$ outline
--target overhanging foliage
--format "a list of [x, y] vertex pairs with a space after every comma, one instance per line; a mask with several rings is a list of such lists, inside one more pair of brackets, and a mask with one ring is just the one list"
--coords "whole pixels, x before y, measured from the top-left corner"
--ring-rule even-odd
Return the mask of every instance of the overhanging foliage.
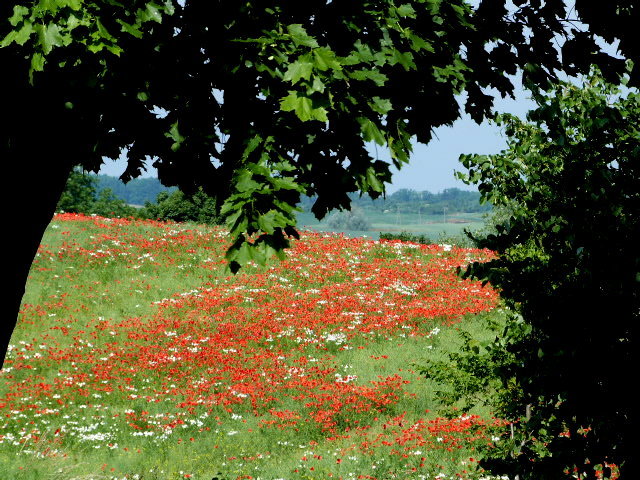
[[[456, 98], [462, 91], [468, 94], [463, 108], [478, 122], [491, 115], [493, 96], [486, 92], [491, 87], [504, 97], [514, 90], [508, 75], [523, 70], [525, 83], [544, 87], [559, 69], [572, 73], [586, 70], [594, 60], [601, 64], [610, 78], [621, 72], [621, 62], [599, 51], [591, 32], [583, 32], [561, 0], [522, 3], [509, 10], [503, 1], [482, 1], [475, 10], [466, 1], [414, 0], [398, 3], [390, 0], [348, 1], [309, 1], [188, 2], [49, 0], [36, 2], [24, 0], [4, 7], [9, 21], [0, 26], [0, 57], [14, 76], [8, 89], [17, 92], [15, 110], [29, 110], [31, 100], [46, 99], [44, 106], [78, 142], [68, 149], [69, 160], [97, 172], [104, 156], [115, 158], [127, 146], [129, 163], [122, 179], [138, 176], [146, 161], [153, 161], [163, 182], [191, 193], [202, 187], [222, 205], [234, 242], [227, 256], [234, 271], [250, 259], [260, 262], [288, 245], [288, 236], [296, 236], [294, 209], [302, 194], [317, 197], [313, 210], [320, 219], [332, 208], [350, 208], [349, 191], [380, 196], [391, 177], [389, 164], [369, 154], [368, 141], [389, 148], [394, 166], [400, 167], [409, 160], [412, 137], [427, 144], [435, 127], [452, 124], [461, 114]], [[621, 26], [634, 17], [632, 7], [616, 14]], [[566, 39], [560, 57], [553, 41], [557, 35]], [[597, 17], [592, 15], [594, 31], [598, 31]]]
[[634, 422], [637, 416], [635, 397], [631, 394], [629, 368], [637, 362], [637, 330], [640, 308], [640, 176], [638, 157], [640, 150], [640, 97], [635, 89], [623, 91], [605, 82], [597, 70], [584, 80], [583, 88], [561, 83], [549, 93], [535, 97], [539, 107], [528, 114], [528, 123], [508, 114], [497, 118], [508, 136], [508, 148], [499, 155], [465, 155], [460, 158], [470, 172], [462, 177], [478, 186], [484, 198], [498, 206], [509, 206], [510, 214], [497, 229], [497, 233], [479, 240], [479, 245], [496, 251], [500, 257], [486, 264], [474, 264], [465, 275], [489, 281], [498, 288], [510, 307], [522, 316], [494, 346], [491, 356], [508, 395], [501, 397], [500, 413], [516, 423], [515, 433], [506, 451], [494, 452], [495, 459], [487, 463], [495, 473], [520, 474], [522, 479], [560, 478], [564, 469], [577, 478], [610, 478], [612, 465], [622, 466], [623, 478], [634, 478], [636, 459]]

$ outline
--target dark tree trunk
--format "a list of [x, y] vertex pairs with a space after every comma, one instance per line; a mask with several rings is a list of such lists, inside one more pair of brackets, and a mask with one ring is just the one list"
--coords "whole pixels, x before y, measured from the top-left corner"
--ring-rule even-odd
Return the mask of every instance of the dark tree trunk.
[[8, 165], [4, 171], [8, 173], [5, 179], [4, 192], [12, 192], [5, 205], [9, 215], [5, 222], [5, 256], [8, 257], [10, 278], [9, 304], [4, 313], [0, 337], [0, 357], [3, 363], [16, 323], [30, 268], [44, 232], [52, 218], [58, 201], [64, 188], [72, 166], [63, 161], [50, 158], [48, 153], [37, 147], [32, 149], [32, 156], [21, 159], [2, 160]]
[[2, 173], [4, 239], [5, 243], [4, 260], [8, 265], [9, 283], [8, 296], [3, 303], [2, 317], [0, 332], [0, 361], [4, 362], [8, 346], [15, 327], [30, 268], [45, 230], [51, 219], [70, 172], [79, 159], [74, 147], [82, 145], [75, 139], [81, 139], [85, 136], [79, 128], [82, 124], [54, 93], [62, 88], [60, 84], [51, 80], [35, 87], [26, 84], [27, 71], [24, 67], [24, 58], [7, 49], [0, 49], [0, 64], [7, 67], [7, 74], [0, 77], [0, 154]]

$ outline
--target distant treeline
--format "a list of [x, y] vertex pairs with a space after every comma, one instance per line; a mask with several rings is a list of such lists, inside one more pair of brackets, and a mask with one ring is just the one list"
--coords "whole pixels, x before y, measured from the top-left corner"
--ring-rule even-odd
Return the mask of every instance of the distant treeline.
[[[407, 213], [442, 214], [445, 209], [447, 213], [474, 212], [488, 212], [491, 208], [489, 204], [479, 205], [480, 192], [463, 190], [456, 188], [449, 188], [437, 193], [407, 189], [401, 189], [383, 198], [373, 200], [367, 195], [361, 197], [357, 194], [351, 194], [352, 205], [365, 211], [386, 211]], [[119, 198], [131, 205], [144, 205], [148, 202], [153, 204], [157, 201], [159, 193], [164, 192], [170, 194], [176, 191], [175, 187], [170, 188], [163, 186], [157, 178], [135, 178], [125, 185], [118, 178], [105, 175], [97, 175], [96, 189], [98, 193], [103, 190], [110, 189], [115, 197]], [[311, 211], [311, 207], [315, 201], [315, 197], [303, 197], [300, 205], [306, 213]]]
[[[448, 213], [457, 213], [488, 212], [492, 207], [488, 204], [480, 205], [480, 192], [463, 190], [456, 188], [448, 188], [439, 193], [432, 193], [428, 191], [417, 191], [410, 189], [401, 189], [384, 197], [373, 200], [367, 195], [361, 197], [357, 194], [351, 194], [352, 205], [360, 208], [366, 212], [371, 210], [383, 212], [387, 211], [394, 212], [399, 211], [403, 213], [442, 214], [444, 209]], [[310, 197], [304, 197], [301, 206], [306, 211], [310, 211], [316, 198]]]
[[131, 181], [125, 187], [118, 178], [84, 173], [79, 169], [74, 169], [71, 173], [57, 206], [57, 211], [100, 215], [110, 217], [132, 217], [150, 219], [217, 224], [222, 222], [215, 200], [200, 190], [190, 197], [175, 188], [165, 188], [156, 178], [136, 179]]

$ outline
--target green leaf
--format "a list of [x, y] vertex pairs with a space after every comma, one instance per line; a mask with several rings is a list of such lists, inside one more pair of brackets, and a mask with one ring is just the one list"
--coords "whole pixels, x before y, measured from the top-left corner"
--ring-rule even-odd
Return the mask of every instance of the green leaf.
[[388, 79], [386, 75], [376, 70], [361, 69], [349, 73], [348, 76], [355, 80], [371, 80], [379, 86], [383, 86]]
[[324, 122], [328, 121], [327, 113], [324, 107], [314, 108], [313, 107], [311, 99], [305, 96], [298, 96], [298, 92], [291, 92], [288, 96], [281, 99], [280, 107], [282, 111], [294, 111], [300, 120], [305, 121], [312, 120], [316, 120]]
[[281, 213], [274, 210], [271, 210], [265, 214], [258, 217], [257, 222], [258, 225], [261, 230], [269, 234], [273, 234], [276, 227], [282, 227], [286, 226], [287, 222], [285, 217]]
[[384, 192], [384, 183], [379, 180], [377, 176], [376, 171], [373, 167], [369, 167], [366, 172], [365, 178], [367, 183], [374, 191], [379, 192]]
[[435, 51], [431, 43], [425, 40], [421, 37], [412, 33], [408, 37], [412, 44], [412, 49], [415, 51], [425, 50], [431, 53]]
[[[300, 103], [299, 99], [296, 92], [291, 92], [288, 96], [281, 99], [280, 107], [282, 111], [297, 111], [299, 107]], [[310, 100], [309, 103], [310, 105]]]
[[55, 0], [39, 0], [38, 6], [40, 9], [55, 13], [59, 8], [58, 2]]
[[82, 21], [79, 18], [73, 14], [72, 14], [67, 18], [66, 29], [69, 33], [71, 31], [80, 25], [85, 24], [87, 23]]
[[173, 15], [175, 12], [175, 8], [174, 1], [172, 0], [165, 0], [164, 3], [164, 13], [167, 15]]
[[394, 161], [394, 165], [398, 168], [400, 168], [401, 164], [408, 163], [409, 159], [409, 155], [410, 149], [408, 149], [404, 143], [393, 138], [389, 138], [388, 146], [390, 151], [391, 157]]
[[292, 39], [296, 45], [301, 46], [305, 46], [313, 48], [317, 48], [319, 46], [317, 42], [313, 37], [309, 35], [301, 24], [292, 24], [287, 26], [287, 30]]
[[382, 50], [384, 51], [379, 51], [374, 54], [374, 63], [379, 67], [381, 67], [385, 65], [388, 61], [388, 56], [387, 52], [390, 49], [386, 48]]
[[154, 21], [158, 23], [162, 23], [162, 16], [160, 11], [161, 7], [152, 2], [147, 4], [145, 10], [139, 9], [137, 12], [137, 17], [141, 22]]
[[9, 19], [9, 23], [14, 27], [18, 25], [29, 12], [29, 8], [19, 5], [15, 5], [13, 8], [13, 15]]
[[180, 134], [179, 129], [179, 122], [177, 121], [173, 123], [168, 133], [165, 133], [165, 136], [175, 141], [174, 142], [171, 147], [171, 151], [177, 151], [186, 138]]
[[251, 171], [243, 170], [237, 177], [235, 186], [237, 191], [243, 193], [241, 192], [253, 191], [258, 190], [261, 186], [261, 184], [253, 180]]
[[356, 48], [356, 52], [351, 52], [347, 57], [343, 59], [344, 65], [355, 65], [361, 63], [368, 63], [373, 61], [374, 57], [369, 46], [362, 43], [360, 39], [355, 42], [354, 47]]
[[128, 33], [133, 36], [137, 38], [142, 38], [143, 35], [138, 26], [127, 23], [120, 19], [115, 20], [121, 25], [121, 31]]
[[307, 94], [310, 95], [314, 93], [315, 92], [319, 92], [321, 93], [325, 91], [325, 85], [319, 77], [315, 76], [312, 84], [307, 90]]
[[95, 23], [98, 29], [98, 31], [101, 37], [107, 40], [112, 41], [116, 41], [116, 38], [111, 35], [103, 24], [98, 20], [96, 20]]
[[226, 217], [225, 222], [229, 230], [232, 235], [237, 235], [245, 232], [248, 226], [248, 220], [242, 209], [242, 205], [238, 205], [230, 200], [239, 200], [236, 195], [231, 197], [224, 203], [221, 209], [221, 214]]
[[408, 71], [415, 68], [416, 66], [413, 58], [413, 54], [410, 52], [401, 52], [395, 48], [392, 53], [391, 60], [390, 64], [394, 65], [398, 63], [404, 67], [406, 71]]
[[284, 81], [289, 81], [293, 84], [295, 84], [301, 79], [309, 80], [313, 69], [313, 64], [309, 59], [309, 57], [305, 55], [293, 63], [289, 65], [288, 69], [284, 76]]
[[93, 53], [96, 53], [102, 51], [106, 46], [106, 44], [102, 42], [88, 44], [87, 49]]
[[24, 24], [18, 31], [12, 30], [0, 43], [0, 47], [5, 47], [14, 42], [20, 45], [24, 45], [34, 31], [33, 25], [29, 22]]
[[325, 71], [329, 69], [339, 70], [343, 67], [336, 58], [335, 53], [331, 49], [324, 47], [313, 49], [314, 62], [316, 67], [317, 68], [322, 71]]
[[409, 4], [404, 4], [396, 8], [396, 10], [398, 15], [402, 17], [405, 17], [416, 18], [416, 13], [414, 8]]
[[39, 42], [45, 55], [49, 53], [53, 48], [55, 46], [60, 46], [64, 44], [65, 40], [61, 34], [58, 25], [54, 23], [50, 23], [47, 25], [36, 25], [35, 29], [38, 35]]
[[325, 123], [323, 122], [328, 122], [328, 118], [326, 109], [323, 107], [320, 107], [312, 109], [312, 118], [316, 120]]
[[44, 56], [41, 53], [37, 52], [32, 55], [31, 61], [31, 66], [29, 72], [29, 80], [32, 85], [33, 83], [33, 73], [37, 71], [44, 71], [44, 65], [46, 61]]
[[44, 57], [43, 55], [39, 53], [35, 53], [32, 57], [31, 66], [32, 70], [37, 71], [43, 71], [45, 62], [46, 62]]
[[79, 10], [82, 6], [82, 0], [55, 0], [55, 1], [60, 8], [68, 7], [74, 10]]
[[[264, 164], [258, 163], [249, 163], [246, 168], [253, 173], [257, 175], [260, 175], [264, 177], [269, 177], [272, 173], [271, 169]], [[243, 158], [245, 158], [244, 155]]]
[[250, 243], [244, 242], [237, 250], [234, 256], [234, 260], [240, 264], [240, 265], [244, 265], [248, 263], [253, 260], [254, 256], [253, 257], [253, 252]]
[[379, 97], [375, 96], [369, 103], [370, 107], [375, 111], [380, 114], [384, 115], [388, 113], [393, 108], [390, 99], [383, 99]]
[[374, 141], [380, 145], [385, 145], [385, 137], [375, 124], [370, 119], [361, 117], [358, 120], [361, 126], [361, 130], [363, 137], [366, 141]]
[[111, 53], [117, 56], [119, 56], [124, 50], [120, 47], [117, 45], [106, 45], [106, 49]]
[[302, 193], [304, 188], [296, 182], [293, 178], [289, 177], [275, 177], [271, 179], [272, 186], [277, 190], [293, 190], [298, 191]]
[[[258, 147], [263, 141], [262, 137], [256, 134], [255, 136], [251, 138], [244, 150], [242, 156], [243, 160], [247, 160], [253, 151], [255, 151]], [[254, 164], [249, 164], [248, 168], [250, 169], [256, 165]]]

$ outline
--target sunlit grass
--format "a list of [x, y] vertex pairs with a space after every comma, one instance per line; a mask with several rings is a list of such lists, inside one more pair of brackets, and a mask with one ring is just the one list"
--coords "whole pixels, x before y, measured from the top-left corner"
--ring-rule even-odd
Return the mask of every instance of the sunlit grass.
[[223, 255], [227, 240], [223, 231], [201, 226], [67, 216], [57, 218], [48, 229], [33, 267], [6, 367], [0, 378], [0, 470], [13, 479], [98, 479], [259, 478], [263, 479], [356, 478], [477, 478], [476, 446], [491, 441], [492, 415], [484, 406], [448, 419], [434, 392], [440, 387], [419, 374], [420, 366], [430, 360], [441, 360], [460, 346], [459, 329], [481, 339], [492, 335], [485, 318], [500, 320], [500, 313], [489, 311], [497, 302], [493, 291], [455, 277], [455, 267], [475, 258], [486, 258], [487, 252], [310, 235], [297, 242], [286, 261], [265, 268], [249, 267], [234, 277], [225, 273]]

